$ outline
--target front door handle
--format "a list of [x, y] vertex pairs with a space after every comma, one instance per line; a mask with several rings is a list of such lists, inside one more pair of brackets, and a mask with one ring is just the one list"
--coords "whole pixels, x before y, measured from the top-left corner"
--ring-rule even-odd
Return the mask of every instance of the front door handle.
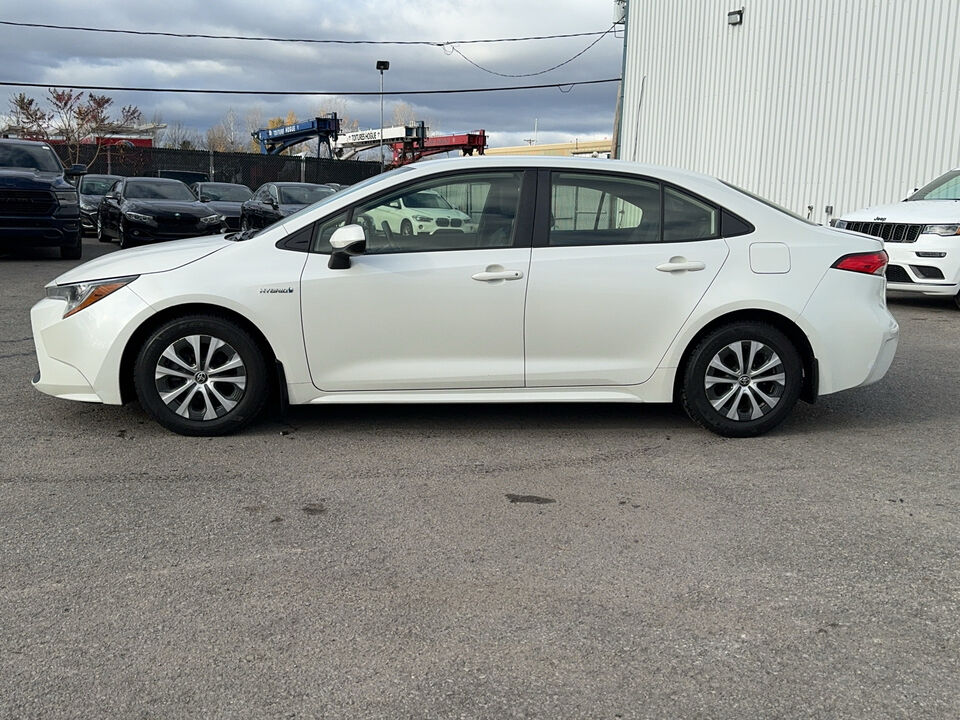
[[668, 262], [656, 266], [657, 271], [675, 273], [689, 271], [697, 271], [704, 270], [706, 266], [704, 262], [698, 261], [688, 261], [682, 257], [672, 257]]
[[523, 273], [518, 270], [511, 270], [491, 271], [487, 271], [479, 272], [472, 275], [472, 279], [483, 282], [492, 282], [508, 280], [518, 280], [523, 277]]

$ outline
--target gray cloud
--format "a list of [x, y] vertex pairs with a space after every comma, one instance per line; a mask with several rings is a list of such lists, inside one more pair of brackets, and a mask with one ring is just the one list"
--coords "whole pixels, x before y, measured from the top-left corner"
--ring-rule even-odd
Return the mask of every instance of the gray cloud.
[[[385, 90], [438, 89], [532, 84], [610, 78], [620, 74], [622, 41], [610, 34], [579, 59], [558, 70], [532, 78], [502, 78], [485, 73], [442, 48], [411, 46], [321, 45], [149, 37], [20, 28], [0, 26], [0, 79], [61, 85], [78, 84], [309, 91], [378, 90], [380, 78], [373, 65], [378, 58], [392, 61], [385, 78]], [[548, 3], [489, 0], [482, 4], [451, 1], [318, 3], [313, 0], [290, 0], [274, 8], [259, 2], [197, 2], [174, 0], [158, 3], [89, 2], [81, 4], [40, 5], [22, 0], [5, 0], [3, 20], [177, 32], [319, 38], [450, 41], [454, 40], [606, 30], [613, 20], [610, 0], [560, 0]], [[579, 86], [565, 94], [554, 89], [462, 95], [386, 96], [385, 116], [390, 119], [394, 102], [405, 101], [438, 132], [484, 129], [499, 139], [530, 137], [537, 120], [542, 139], [610, 137], [617, 86]], [[300, 117], [311, 117], [329, 99], [303, 96], [228, 96], [156, 94], [112, 92], [117, 105], [137, 104], [149, 119], [157, 112], [167, 124], [180, 123], [202, 131], [219, 121], [230, 107], [242, 119], [256, 107], [264, 118], [295, 112]], [[477, 63], [503, 73], [535, 72], [555, 64], [584, 49], [594, 38], [582, 37], [533, 42], [461, 45], [460, 50]], [[345, 112], [365, 128], [379, 124], [378, 97], [346, 97]], [[20, 90], [0, 88], [0, 112], [6, 111], [9, 97]], [[41, 98], [43, 88], [27, 93]]]

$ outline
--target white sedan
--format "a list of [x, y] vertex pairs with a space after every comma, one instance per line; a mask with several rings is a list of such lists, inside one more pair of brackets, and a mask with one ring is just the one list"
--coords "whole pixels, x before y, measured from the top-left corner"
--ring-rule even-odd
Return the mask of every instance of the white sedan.
[[[261, 231], [199, 238], [113, 253], [71, 270], [51, 283], [31, 314], [39, 367], [33, 386], [44, 393], [72, 400], [118, 404], [135, 399], [161, 424], [179, 434], [212, 435], [235, 431], [261, 414], [273, 390], [293, 404], [481, 402], [679, 402], [695, 422], [725, 436], [754, 436], [780, 424], [796, 402], [875, 382], [887, 372], [897, 348], [898, 325], [885, 306], [885, 254], [878, 239], [817, 226], [709, 176], [606, 160], [506, 157], [439, 161], [408, 166], [351, 186]], [[436, 192], [455, 207], [469, 201], [479, 214], [471, 232], [398, 235], [388, 227], [364, 229], [353, 221], [415, 192]]]

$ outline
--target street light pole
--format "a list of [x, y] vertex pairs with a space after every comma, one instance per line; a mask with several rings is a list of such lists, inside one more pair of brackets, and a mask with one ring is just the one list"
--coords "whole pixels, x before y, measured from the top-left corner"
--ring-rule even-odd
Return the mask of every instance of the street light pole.
[[381, 170], [381, 174], [385, 168], [385, 164], [383, 152], [383, 81], [384, 71], [389, 70], [390, 65], [389, 61], [379, 59], [376, 63], [376, 68], [380, 74], [380, 127], [379, 136], [380, 140], [379, 147]]

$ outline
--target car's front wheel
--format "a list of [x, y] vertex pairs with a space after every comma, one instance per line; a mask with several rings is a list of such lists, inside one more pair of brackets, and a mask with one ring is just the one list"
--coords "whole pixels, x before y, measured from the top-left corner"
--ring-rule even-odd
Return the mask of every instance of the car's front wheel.
[[134, 383], [141, 405], [163, 426], [181, 435], [200, 436], [222, 435], [236, 431], [254, 419], [264, 410], [269, 394], [269, 377], [263, 353], [249, 332], [230, 320], [212, 315], [195, 315], [169, 321], [155, 331], [139, 350], [134, 372]]
[[958, 294], [954, 296], [954, 302], [957, 308], [960, 309], [960, 292], [958, 292]]
[[799, 352], [787, 336], [775, 327], [762, 322], [740, 322], [717, 328], [701, 339], [691, 353], [685, 366], [680, 396], [681, 403], [688, 415], [700, 425], [718, 434], [729, 437], [747, 437], [759, 435], [780, 424], [790, 412], [799, 397], [803, 380], [803, 367]]
[[76, 241], [70, 245], [65, 245], [60, 247], [60, 257], [63, 259], [80, 259], [82, 256], [82, 232], [77, 234]]
[[124, 221], [121, 219], [118, 226], [118, 242], [121, 249], [133, 248], [136, 244], [130, 237], [127, 232]]

